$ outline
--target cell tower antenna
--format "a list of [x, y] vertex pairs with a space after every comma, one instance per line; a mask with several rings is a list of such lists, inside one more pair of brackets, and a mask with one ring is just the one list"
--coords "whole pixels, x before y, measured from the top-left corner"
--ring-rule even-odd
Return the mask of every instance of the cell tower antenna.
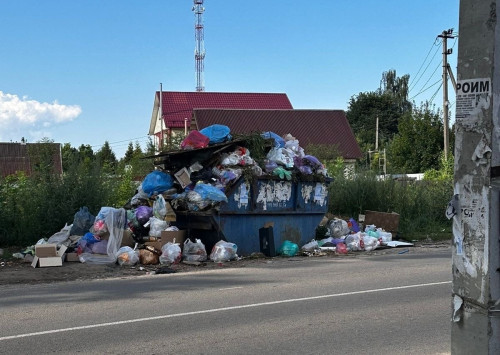
[[205, 56], [204, 41], [204, 34], [203, 13], [205, 9], [203, 5], [204, 0], [193, 0], [194, 5], [192, 9], [195, 15], [195, 64], [196, 86], [196, 91], [199, 92], [205, 91], [204, 82], [204, 60]]

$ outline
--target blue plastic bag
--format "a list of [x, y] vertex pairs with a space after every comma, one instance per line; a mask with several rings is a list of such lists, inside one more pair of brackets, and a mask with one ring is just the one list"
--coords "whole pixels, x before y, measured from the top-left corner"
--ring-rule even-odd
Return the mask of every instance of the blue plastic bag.
[[261, 134], [261, 136], [265, 139], [274, 139], [275, 143], [274, 146], [277, 148], [284, 148], [285, 146], [285, 140], [281, 137], [275, 133], [273, 132], [268, 131]]
[[157, 194], [160, 194], [164, 192], [173, 187], [173, 178], [168, 174], [158, 170], [155, 170], [146, 176], [142, 184], [142, 190], [150, 196]]
[[202, 183], [197, 183], [194, 189], [195, 193], [196, 192], [200, 195], [203, 200], [208, 200], [217, 202], [221, 202], [222, 201], [227, 202], [228, 200], [226, 195], [219, 189], [211, 185]]
[[200, 130], [199, 132], [209, 138], [209, 144], [212, 144], [221, 143], [231, 139], [230, 130], [231, 129], [227, 126], [218, 124], [214, 124], [214, 125], [209, 126]]

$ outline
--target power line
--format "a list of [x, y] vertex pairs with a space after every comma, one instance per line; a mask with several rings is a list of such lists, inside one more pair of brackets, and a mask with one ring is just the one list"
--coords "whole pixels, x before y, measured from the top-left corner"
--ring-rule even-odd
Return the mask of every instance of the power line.
[[426, 88], [422, 90], [415, 95], [411, 98], [409, 99], [412, 100], [417, 96], [433, 87], [434, 86], [438, 83], [442, 81], [442, 79], [440, 79], [438, 80]]
[[427, 90], [430, 87], [424, 88], [433, 77], [433, 76], [436, 72], [442, 65], [442, 62], [444, 61], [441, 60], [438, 65], [431, 74], [429, 78], [427, 80], [422, 86], [422, 87], [419, 92], [417, 94], [413, 96], [415, 97], [419, 95], [419, 94]]
[[[436, 38], [425, 58], [417, 72], [418, 73], [414, 76], [416, 77], [416, 81], [412, 81], [412, 85], [410, 85], [409, 91], [411, 91], [418, 83], [430, 65], [432, 61], [437, 54], [439, 48], [437, 45], [437, 41], [438, 43], [437, 36]], [[420, 76], [419, 78], [418, 75], [420, 72], [431, 52], [434, 46], [436, 46], [436, 49], [431, 59], [427, 65], [425, 69]]]
[[[108, 142], [108, 143], [110, 146], [117, 143], [127, 142], [127, 144], [131, 141], [146, 138], [150, 136], [140, 136], [142, 137], [132, 138], [128, 139], [114, 142]], [[101, 147], [105, 144], [100, 144], [96, 145], [92, 145], [91, 148], [97, 147]]]
[[431, 97], [429, 101], [429, 103], [432, 103], [437, 94], [440, 90], [443, 84], [441, 81], [441, 84], [436, 91]]

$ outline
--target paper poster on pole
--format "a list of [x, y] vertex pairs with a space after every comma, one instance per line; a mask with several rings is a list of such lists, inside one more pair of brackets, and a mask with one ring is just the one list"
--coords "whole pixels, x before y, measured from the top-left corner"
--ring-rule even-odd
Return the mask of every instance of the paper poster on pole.
[[457, 80], [456, 108], [456, 119], [465, 119], [475, 114], [482, 109], [488, 109], [491, 101], [491, 78], [477, 78], [475, 79]]

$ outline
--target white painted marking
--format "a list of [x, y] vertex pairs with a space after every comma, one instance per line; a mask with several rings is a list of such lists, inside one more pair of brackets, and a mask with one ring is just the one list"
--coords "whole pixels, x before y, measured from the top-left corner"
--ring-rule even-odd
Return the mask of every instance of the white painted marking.
[[415, 288], [448, 284], [451, 284], [451, 281], [442, 281], [444, 282], [439, 282], [401, 286], [377, 289], [366, 290], [324, 295], [274, 301], [227, 307], [196, 311], [179, 313], [166, 315], [120, 321], [73, 327], [50, 330], [37, 332], [20, 334], [16, 335], [0, 337], [0, 341], [51, 334], [80, 330], [104, 327], [150, 321], [196, 315], [220, 312], [234, 310], [258, 307], [272, 305], [306, 301], [330, 298], [355, 295], [389, 291]]
[[219, 291], [226, 290], [242, 289], [244, 287], [231, 287], [227, 288], [220, 288]]

